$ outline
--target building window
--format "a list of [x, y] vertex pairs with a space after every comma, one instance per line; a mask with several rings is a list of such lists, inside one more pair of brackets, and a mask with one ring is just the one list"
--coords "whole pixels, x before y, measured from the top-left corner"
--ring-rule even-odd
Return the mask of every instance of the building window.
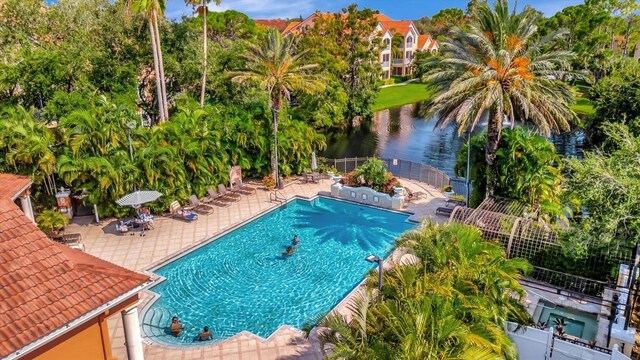
[[412, 47], [413, 45], [413, 38], [412, 36], [408, 36], [407, 39], [407, 47]]
[[383, 54], [382, 59], [383, 62], [389, 62], [390, 56], [390, 54]]
[[389, 50], [391, 48], [390, 39], [384, 39], [383, 42], [385, 46], [384, 45], [384, 49]]

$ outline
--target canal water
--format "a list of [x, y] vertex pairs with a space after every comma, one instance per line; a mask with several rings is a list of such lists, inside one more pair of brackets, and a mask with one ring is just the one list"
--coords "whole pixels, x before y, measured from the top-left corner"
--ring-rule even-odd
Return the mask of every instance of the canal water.
[[[327, 158], [335, 158], [377, 156], [383, 158], [393, 158], [425, 163], [440, 169], [450, 175], [454, 175], [453, 171], [456, 161], [458, 152], [466, 141], [466, 136], [459, 137], [456, 125], [450, 125], [442, 129], [435, 126], [435, 119], [426, 119], [420, 115], [420, 102], [377, 112], [371, 121], [363, 123], [356, 127], [351, 132], [333, 133], [327, 135], [327, 148], [321, 155]], [[550, 138], [559, 153], [565, 156], [575, 156], [581, 159], [584, 142], [584, 137], [582, 133], [577, 132], [569, 134], [555, 135]], [[484, 126], [480, 126], [474, 133], [484, 131]]]

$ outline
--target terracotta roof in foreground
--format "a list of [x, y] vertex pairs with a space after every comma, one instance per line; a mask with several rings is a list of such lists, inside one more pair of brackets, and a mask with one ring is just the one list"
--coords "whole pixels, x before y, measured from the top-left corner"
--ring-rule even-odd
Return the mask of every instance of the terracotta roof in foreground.
[[47, 335], [84, 315], [133, 290], [149, 280], [148, 276], [131, 271], [48, 239], [26, 216], [13, 201], [12, 191], [21, 191], [21, 184], [30, 184], [30, 180], [14, 175], [0, 174], [0, 240], [0, 325], [0, 358], [8, 355]]
[[0, 173], [0, 202], [4, 199], [14, 199], [21, 191], [25, 189], [31, 184], [31, 180], [29, 177], [17, 175], [7, 174]]

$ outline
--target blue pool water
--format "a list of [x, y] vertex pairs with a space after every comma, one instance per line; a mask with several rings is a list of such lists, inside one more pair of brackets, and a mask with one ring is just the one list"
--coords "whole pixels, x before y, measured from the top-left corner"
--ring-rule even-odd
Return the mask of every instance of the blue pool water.
[[[265, 338], [271, 335], [280, 325], [285, 324], [300, 328], [304, 323], [332, 309], [357, 285], [374, 265], [363, 260], [370, 254], [385, 256], [392, 250], [395, 239], [404, 231], [414, 228], [416, 224], [408, 221], [408, 215], [321, 197], [309, 201], [297, 199], [278, 209], [270, 212], [186, 255], [156, 270], [158, 274], [168, 279], [151, 289], [161, 297], [143, 315], [143, 335], [150, 340], [172, 345], [199, 345], [193, 340], [205, 325], [214, 332], [214, 340], [224, 339], [246, 330]], [[187, 328], [179, 338], [172, 336], [168, 328], [170, 320], [175, 314]], [[290, 243], [295, 233], [301, 241], [298, 251], [288, 258], [281, 254]]]
[[589, 341], [595, 340], [597, 333], [597, 316], [594, 314], [588, 313], [578, 310], [564, 307], [542, 300], [541, 300], [537, 306], [543, 306], [539, 319], [540, 322], [545, 322], [548, 327], [554, 327], [554, 321], [557, 319], [564, 319], [566, 325], [564, 331], [569, 335], [574, 336]]

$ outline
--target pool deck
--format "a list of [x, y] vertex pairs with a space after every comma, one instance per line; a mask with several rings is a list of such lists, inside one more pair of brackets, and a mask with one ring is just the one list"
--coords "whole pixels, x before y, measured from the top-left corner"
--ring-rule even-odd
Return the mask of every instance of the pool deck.
[[[207, 216], [200, 216], [198, 220], [190, 223], [167, 217], [156, 216], [154, 229], [146, 232], [146, 236], [115, 234], [114, 219], [102, 219], [99, 224], [86, 217], [76, 219], [65, 229], [69, 233], [80, 233], [88, 253], [124, 267], [139, 271], [143, 271], [220, 233], [229, 228], [246, 221], [279, 205], [269, 201], [269, 192], [259, 189], [254, 195], [242, 195], [241, 200], [228, 207], [215, 207], [214, 213]], [[302, 333], [296, 329], [284, 325], [267, 340], [249, 334], [243, 333], [216, 344], [195, 348], [172, 348], [157, 344], [153, 345], [144, 344], [145, 359], [254, 359], [263, 360], [280, 359], [323, 359], [318, 341], [305, 339]], [[436, 222], [446, 221], [448, 217], [435, 216], [436, 207], [444, 206], [444, 196], [436, 189], [425, 184], [401, 178], [403, 185], [414, 191], [423, 191], [427, 196], [409, 205], [403, 210], [414, 213], [410, 220], [419, 221], [432, 218]], [[288, 185], [282, 192], [288, 197], [296, 196], [311, 197], [321, 194], [329, 194], [332, 181], [322, 180], [316, 184], [307, 184], [296, 182]], [[113, 354], [120, 359], [127, 359], [122, 321], [121, 316], [112, 316], [108, 321]], [[139, 310], [153, 297], [148, 293], [143, 293]], [[335, 309], [343, 313], [346, 300]]]

